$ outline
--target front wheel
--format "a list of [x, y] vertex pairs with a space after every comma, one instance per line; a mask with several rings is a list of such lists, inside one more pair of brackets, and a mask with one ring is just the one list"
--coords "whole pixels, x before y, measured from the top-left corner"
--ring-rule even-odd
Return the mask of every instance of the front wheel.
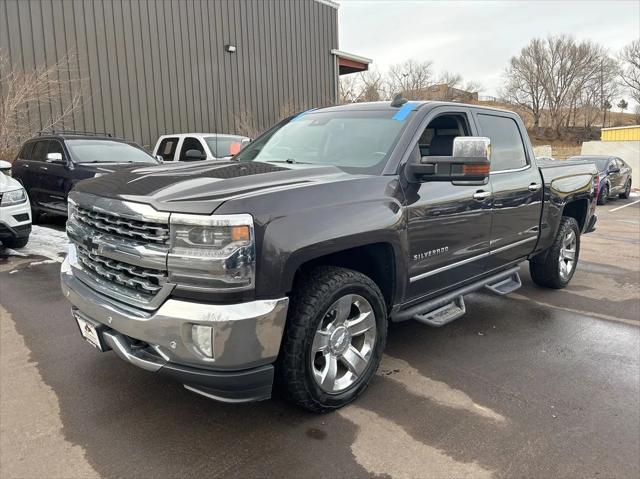
[[368, 277], [356, 271], [337, 267], [319, 267], [307, 274], [299, 281], [291, 298], [291, 306], [276, 373], [279, 388], [289, 400], [306, 409], [315, 412], [326, 412], [342, 407], [357, 398], [366, 388], [378, 367], [386, 341], [387, 327], [386, 307], [382, 293], [376, 284]]
[[24, 237], [6, 239], [1, 241], [4, 246], [8, 248], [15, 249], [22, 248], [26, 246], [28, 244], [29, 238], [28, 236]]
[[624, 192], [619, 194], [619, 198], [623, 199], [627, 199], [630, 197], [631, 189], [631, 179], [629, 179], [626, 184], [625, 186], [625, 190], [623, 191]]
[[574, 274], [578, 263], [580, 247], [580, 229], [578, 223], [574, 218], [564, 216], [561, 220], [556, 237], [551, 247], [538, 258], [533, 258], [530, 262], [530, 272], [532, 280], [539, 286], [556, 289], [561, 289], [567, 286]]

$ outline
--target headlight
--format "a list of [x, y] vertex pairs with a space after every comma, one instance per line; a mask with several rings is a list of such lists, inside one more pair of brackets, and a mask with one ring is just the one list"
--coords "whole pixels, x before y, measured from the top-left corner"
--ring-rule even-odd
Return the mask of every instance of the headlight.
[[255, 240], [252, 216], [247, 214], [206, 216], [182, 214], [172, 214], [170, 220], [170, 228], [171, 246], [168, 258], [169, 279], [179, 285], [199, 289], [225, 291], [240, 291], [254, 288], [255, 270]]
[[0, 203], [0, 206], [8, 206], [23, 203], [27, 201], [27, 197], [24, 189], [22, 187], [21, 189], [9, 191], [2, 194], [2, 199]]

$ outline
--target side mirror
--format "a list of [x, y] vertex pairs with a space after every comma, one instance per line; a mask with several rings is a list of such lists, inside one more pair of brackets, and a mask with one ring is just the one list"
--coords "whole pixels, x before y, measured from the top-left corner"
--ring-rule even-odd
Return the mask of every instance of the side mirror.
[[156, 159], [160, 164], [164, 163], [164, 159], [161, 154], [160, 156], [159, 153], [157, 156], [156, 154]]
[[61, 153], [57, 153], [53, 152], [55, 153], [48, 153], [46, 157], [46, 162], [50, 163], [61, 164], [65, 164], [64, 160], [63, 162], [63, 157]]
[[252, 139], [248, 138], [245, 138], [241, 140], [241, 148], [242, 148], [246, 147], [250, 142], [251, 144]]
[[418, 162], [408, 163], [406, 168], [409, 178], [417, 182], [437, 181], [460, 182], [474, 182], [483, 183], [488, 179], [490, 172], [490, 139], [486, 137], [456, 137], [453, 141], [453, 147], [452, 156], [422, 156]]
[[185, 157], [189, 160], [203, 160], [207, 158], [206, 154], [196, 149], [186, 150]]
[[11, 170], [12, 166], [12, 164], [6, 161], [2, 160], [0, 160], [0, 172], [7, 173]]

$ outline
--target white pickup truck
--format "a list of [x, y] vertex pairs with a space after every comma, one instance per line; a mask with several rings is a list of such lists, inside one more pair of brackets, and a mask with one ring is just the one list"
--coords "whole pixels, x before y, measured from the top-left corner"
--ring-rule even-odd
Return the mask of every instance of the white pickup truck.
[[251, 139], [247, 137], [235, 135], [203, 133], [182, 133], [184, 134], [164, 135], [159, 138], [153, 150], [153, 155], [164, 162], [179, 161], [220, 160], [228, 159], [239, 152]]

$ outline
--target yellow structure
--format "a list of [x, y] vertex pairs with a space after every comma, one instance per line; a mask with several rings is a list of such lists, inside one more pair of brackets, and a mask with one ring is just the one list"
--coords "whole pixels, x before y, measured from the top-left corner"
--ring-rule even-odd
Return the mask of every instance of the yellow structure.
[[631, 126], [608, 128], [602, 128], [601, 133], [601, 141], [605, 142], [616, 141], [640, 141], [640, 125], [635, 125]]

